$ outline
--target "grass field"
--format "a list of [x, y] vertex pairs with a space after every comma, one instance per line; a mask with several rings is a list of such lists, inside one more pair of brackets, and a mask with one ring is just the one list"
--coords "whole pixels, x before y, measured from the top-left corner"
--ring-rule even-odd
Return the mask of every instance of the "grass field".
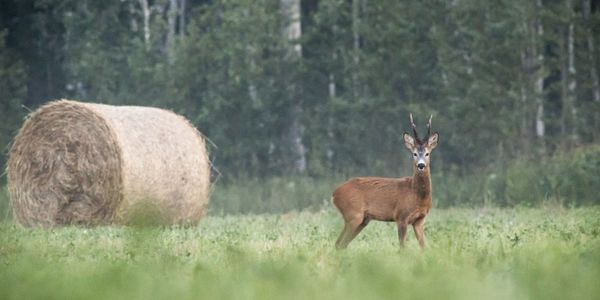
[[26, 229], [7, 221], [0, 224], [0, 299], [315, 299], [370, 299], [374, 298], [453, 299], [600, 299], [600, 208], [485, 209], [435, 209], [430, 213], [426, 227], [429, 248], [423, 253], [419, 250], [413, 234], [409, 235], [407, 248], [399, 251], [395, 228], [392, 223], [372, 222], [345, 252], [335, 252], [332, 247], [342, 224], [337, 211], [329, 208], [314, 213], [305, 212], [275, 215], [207, 216], [197, 227], [139, 228], [104, 227], [87, 229], [70, 227], [51, 230]]

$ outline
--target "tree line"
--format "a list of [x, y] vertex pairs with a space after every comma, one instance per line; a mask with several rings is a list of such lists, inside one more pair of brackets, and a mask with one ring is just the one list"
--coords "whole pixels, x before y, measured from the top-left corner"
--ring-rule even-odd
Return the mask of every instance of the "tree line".
[[433, 115], [433, 129], [440, 132], [440, 147], [433, 159], [433, 166], [445, 174], [484, 174], [504, 167], [511, 161], [543, 160], [561, 151], [598, 143], [600, 123], [600, 86], [598, 76], [599, 4], [590, 0], [479, 1], [473, 0], [440, 1], [352, 0], [120, 0], [102, 1], [80, 0], [7, 0], [0, 2], [0, 140], [4, 153], [26, 114], [51, 99], [67, 98], [112, 104], [149, 105], [170, 109], [189, 118], [214, 144], [211, 149], [212, 162], [226, 178], [296, 174], [327, 176], [332, 173], [396, 175], [410, 171], [400, 137], [408, 128], [408, 113], [412, 112], [421, 131], [429, 115]]

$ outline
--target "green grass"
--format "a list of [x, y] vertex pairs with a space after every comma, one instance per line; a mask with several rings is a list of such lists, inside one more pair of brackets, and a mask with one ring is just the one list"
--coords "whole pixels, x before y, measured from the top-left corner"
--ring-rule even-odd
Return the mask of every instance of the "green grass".
[[269, 215], [207, 216], [197, 227], [137, 228], [103, 227], [87, 228], [70, 227], [50, 230], [26, 229], [7, 221], [0, 224], [0, 299], [314, 299], [370, 299], [374, 298], [419, 299], [592, 299], [600, 296], [600, 208], [563, 209], [559, 208], [524, 209], [433, 209], [425, 226], [429, 247], [424, 253], [419, 250], [413, 234], [409, 235], [407, 248], [399, 251], [394, 224], [373, 221], [344, 252], [333, 251], [333, 245], [342, 224], [338, 212], [329, 208], [321, 211]]

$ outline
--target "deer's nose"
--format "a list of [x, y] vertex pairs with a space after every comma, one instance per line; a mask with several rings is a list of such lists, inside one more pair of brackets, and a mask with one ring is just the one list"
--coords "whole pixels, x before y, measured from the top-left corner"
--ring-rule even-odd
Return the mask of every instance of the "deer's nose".
[[418, 163], [417, 166], [419, 170], [423, 170], [425, 168], [425, 164], [423, 163]]

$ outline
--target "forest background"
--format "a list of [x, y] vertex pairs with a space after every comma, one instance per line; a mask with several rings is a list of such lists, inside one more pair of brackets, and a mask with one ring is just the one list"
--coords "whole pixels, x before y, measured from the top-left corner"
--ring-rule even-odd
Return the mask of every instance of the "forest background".
[[440, 132], [440, 145], [431, 158], [436, 206], [494, 205], [499, 206], [537, 205], [547, 202], [563, 205], [600, 204], [597, 189], [600, 184], [600, 89], [599, 78], [600, 2], [588, 0], [483, 1], [309, 0], [110, 0], [1, 0], [0, 5], [0, 121], [0, 166], [3, 170], [10, 143], [28, 113], [50, 100], [64, 98], [118, 105], [146, 105], [169, 109], [185, 116], [210, 139], [215, 184], [213, 212], [277, 212], [314, 207], [327, 203], [336, 184], [351, 176], [404, 176], [412, 174], [409, 156], [402, 143], [402, 133], [409, 130], [408, 114], [412, 112], [422, 133], [428, 117], [433, 114], [433, 130]]

